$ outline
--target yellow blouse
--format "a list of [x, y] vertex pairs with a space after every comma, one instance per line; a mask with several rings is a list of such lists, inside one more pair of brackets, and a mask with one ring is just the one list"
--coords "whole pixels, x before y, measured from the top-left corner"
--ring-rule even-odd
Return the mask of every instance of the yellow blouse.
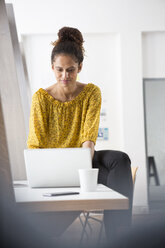
[[32, 103], [30, 116], [28, 141], [27, 142], [28, 148], [34, 149], [35, 148], [60, 148], [77, 147], [81, 147], [83, 142], [89, 140], [95, 143], [98, 135], [99, 122], [100, 118], [101, 98], [101, 94], [100, 89], [95, 85], [89, 82], [84, 88], [73, 100], [66, 102], [61, 102], [52, 97], [48, 92], [41, 88], [36, 92], [34, 94], [32, 98]]

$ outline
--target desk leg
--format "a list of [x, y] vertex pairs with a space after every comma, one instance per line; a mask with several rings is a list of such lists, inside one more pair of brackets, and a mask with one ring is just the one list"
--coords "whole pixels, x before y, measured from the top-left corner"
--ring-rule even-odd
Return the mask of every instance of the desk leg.
[[[88, 211], [86, 215], [84, 215], [85, 219], [85, 223], [83, 224], [83, 228], [80, 241], [80, 246], [82, 243], [82, 241], [84, 237], [85, 232], [86, 234], [86, 229], [85, 231], [88, 221], [89, 213]], [[88, 239], [88, 236], [87, 237]]]

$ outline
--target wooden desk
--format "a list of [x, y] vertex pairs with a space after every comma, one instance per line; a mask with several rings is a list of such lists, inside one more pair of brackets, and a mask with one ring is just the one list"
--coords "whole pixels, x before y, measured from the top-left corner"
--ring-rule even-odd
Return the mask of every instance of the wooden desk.
[[43, 196], [43, 193], [51, 192], [70, 191], [80, 191], [80, 188], [31, 188], [27, 186], [27, 181], [14, 181], [14, 188], [16, 203], [25, 207], [30, 211], [35, 212], [41, 212], [74, 211], [82, 211], [86, 210], [90, 211], [95, 210], [109, 210], [128, 209], [129, 203], [129, 199], [124, 196], [114, 191], [103, 185], [99, 184], [96, 192], [81, 193], [78, 195], [70, 195], [51, 197], [47, 197]]

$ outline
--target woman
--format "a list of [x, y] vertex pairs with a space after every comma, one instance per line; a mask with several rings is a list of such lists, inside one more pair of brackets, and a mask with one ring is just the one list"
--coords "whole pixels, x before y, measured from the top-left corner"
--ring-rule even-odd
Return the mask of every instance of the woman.
[[28, 143], [28, 148], [37, 148], [82, 147], [90, 147], [93, 155], [94, 153], [94, 145], [96, 141], [98, 132], [100, 110], [101, 104], [101, 96], [100, 89], [93, 84], [84, 84], [76, 81], [78, 73], [81, 71], [84, 54], [83, 45], [83, 38], [80, 32], [73, 28], [68, 28], [64, 27], [58, 32], [59, 39], [53, 43], [54, 47], [52, 51], [51, 60], [52, 68], [54, 72], [57, 82], [45, 90], [44, 89], [40, 89], [33, 95], [30, 119], [30, 130], [27, 145]]
[[[87, 84], [81, 83], [77, 81], [77, 75], [81, 70], [84, 56], [83, 39], [81, 32], [77, 29], [73, 28], [65, 27], [59, 30], [57, 41], [53, 43], [54, 47], [51, 56], [51, 63], [57, 82], [46, 89], [40, 89], [33, 95], [30, 119], [30, 126], [28, 140], [28, 148], [53, 148], [76, 147], [87, 147], [91, 148], [93, 167], [99, 168], [99, 183], [102, 183], [129, 197], [130, 201], [130, 210], [132, 203], [132, 182], [130, 166], [130, 160], [126, 154], [118, 151], [95, 151], [94, 148], [98, 133], [101, 102], [101, 93], [99, 88], [95, 85], [91, 83]], [[128, 221], [131, 217], [131, 211], [124, 212], [124, 215], [121, 212], [105, 211], [105, 225], [108, 238], [109, 236], [109, 230], [111, 230], [111, 223], [114, 231], [117, 218], [120, 215], [129, 217], [127, 219]]]

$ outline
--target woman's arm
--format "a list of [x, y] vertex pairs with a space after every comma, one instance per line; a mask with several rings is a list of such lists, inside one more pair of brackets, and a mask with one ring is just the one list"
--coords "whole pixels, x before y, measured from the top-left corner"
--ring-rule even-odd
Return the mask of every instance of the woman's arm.
[[94, 142], [90, 141], [85, 141], [82, 145], [83, 148], [91, 148], [91, 156], [93, 160], [94, 152]]
[[27, 145], [29, 149], [42, 148], [46, 148], [47, 146], [47, 125], [46, 110], [44, 104], [40, 104], [42, 103], [42, 99], [39, 98], [41, 98], [39, 92], [35, 92], [32, 98], [32, 102], [30, 114], [29, 131], [28, 139], [27, 141]]
[[95, 86], [90, 97], [86, 114], [85, 122], [83, 128], [82, 143], [82, 147], [92, 148], [91, 149], [91, 154], [93, 160], [94, 152], [94, 148], [98, 134], [99, 122], [100, 118], [101, 100], [101, 93], [100, 89], [96, 86]]

